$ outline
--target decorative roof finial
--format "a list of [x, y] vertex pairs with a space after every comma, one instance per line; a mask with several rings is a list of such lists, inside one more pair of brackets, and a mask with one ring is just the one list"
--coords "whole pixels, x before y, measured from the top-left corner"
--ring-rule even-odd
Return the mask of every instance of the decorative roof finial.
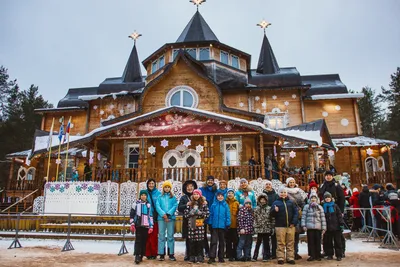
[[188, 2], [191, 2], [195, 5], [197, 6], [197, 12], [200, 4], [201, 5], [203, 2], [206, 2], [206, 0], [191, 0]]
[[128, 36], [129, 38], [133, 39], [135, 44], [136, 44], [136, 40], [143, 35], [138, 33], [137, 34], [136, 29], [132, 34]]
[[267, 27], [271, 25], [272, 25], [272, 24], [268, 22], [263, 19], [259, 24], [258, 22], [257, 26], [260, 26], [264, 31], [264, 35], [266, 31], [266, 29]]

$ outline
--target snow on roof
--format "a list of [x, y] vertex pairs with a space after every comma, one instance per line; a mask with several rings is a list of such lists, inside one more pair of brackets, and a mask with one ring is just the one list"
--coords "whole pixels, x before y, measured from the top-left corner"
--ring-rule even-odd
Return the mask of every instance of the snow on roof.
[[385, 145], [398, 146], [398, 143], [395, 141], [386, 140], [382, 139], [378, 139], [369, 137], [361, 136], [356, 136], [358, 137], [344, 138], [332, 139], [333, 143], [338, 147], [345, 147], [350, 146], [357, 147], [368, 146]]
[[316, 100], [333, 99], [338, 99], [355, 98], [363, 98], [365, 94], [361, 93], [342, 93], [340, 94], [328, 94], [312, 95], [311, 98], [312, 100]]
[[121, 92], [106, 94], [88, 95], [79, 96], [78, 99], [85, 101], [93, 100], [98, 99], [103, 99], [104, 97], [111, 96], [115, 99], [118, 97], [116, 96], [125, 95], [129, 93], [128, 91], [119, 91]]
[[30, 155], [31, 151], [31, 149], [28, 150], [27, 150], [11, 153], [6, 155], [7, 158], [18, 157], [25, 157]]

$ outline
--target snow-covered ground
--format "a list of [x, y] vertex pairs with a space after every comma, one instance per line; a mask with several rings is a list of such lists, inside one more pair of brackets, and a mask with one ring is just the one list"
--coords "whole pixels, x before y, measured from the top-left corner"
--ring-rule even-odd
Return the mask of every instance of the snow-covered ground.
[[[70, 240], [75, 250], [71, 253], [90, 253], [113, 254], [118, 254], [122, 244], [122, 241], [101, 241], [79, 240]], [[354, 240], [347, 240], [346, 245], [347, 249], [346, 250], [347, 253], [360, 252], [381, 252], [383, 251], [390, 252], [393, 250], [390, 250], [379, 248], [379, 243], [369, 242], [362, 242], [366, 239], [356, 239]], [[58, 248], [61, 250], [67, 240], [32, 239], [20, 239], [20, 242], [23, 247], [39, 247]], [[0, 239], [0, 250], [7, 249], [14, 239], [6, 238]], [[176, 253], [184, 253], [185, 246], [183, 242], [175, 242], [175, 247]], [[307, 254], [307, 243], [303, 243], [299, 245], [300, 254], [305, 255]], [[133, 253], [134, 247], [134, 241], [129, 241], [125, 243], [128, 251]], [[253, 250], [254, 248], [255, 242], [253, 242]]]

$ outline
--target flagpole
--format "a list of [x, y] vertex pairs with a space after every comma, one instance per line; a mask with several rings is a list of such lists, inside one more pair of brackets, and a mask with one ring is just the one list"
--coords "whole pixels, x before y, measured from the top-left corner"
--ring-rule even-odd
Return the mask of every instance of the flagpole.
[[49, 152], [48, 158], [47, 171], [46, 182], [50, 181], [49, 180], [49, 174], [51, 158], [52, 142], [52, 135], [53, 135], [52, 133], [53, 131], [55, 118], [53, 117], [52, 123], [51, 130], [50, 132], [51, 136], [49, 136], [49, 150], [48, 154]]
[[69, 147], [70, 127], [72, 116], [70, 116], [66, 131], [65, 135], [66, 134], [68, 134], [67, 141], [67, 147], [66, 154], [65, 165], [64, 176], [65, 182], [67, 177], [68, 176], [66, 176], [68, 164], [68, 155]]
[[59, 140], [58, 155], [56, 162], [57, 166], [56, 171], [56, 181], [58, 181], [59, 171], [59, 166], [61, 163], [60, 156], [62, 140], [63, 140], [63, 136], [64, 126], [63, 128], [64, 122], [64, 118], [63, 116], [60, 120], [61, 124], [59, 132], [59, 136], [58, 138]]

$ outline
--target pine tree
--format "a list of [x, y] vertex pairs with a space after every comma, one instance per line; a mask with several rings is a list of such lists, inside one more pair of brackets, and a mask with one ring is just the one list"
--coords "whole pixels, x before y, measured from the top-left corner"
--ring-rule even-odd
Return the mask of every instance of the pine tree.
[[[379, 98], [387, 102], [388, 105], [387, 122], [386, 128], [384, 132], [384, 137], [390, 140], [394, 140], [400, 143], [400, 81], [400, 67], [398, 67], [395, 73], [391, 74], [391, 81], [389, 85], [389, 89], [382, 88], [382, 92], [379, 96]], [[393, 164], [395, 171], [395, 175], [397, 178], [400, 173], [400, 150], [398, 146], [393, 152]]]
[[358, 104], [361, 123], [363, 135], [376, 138], [380, 133], [378, 125], [382, 122], [382, 115], [379, 110], [378, 99], [375, 95], [375, 91], [367, 86], [362, 88], [362, 93], [364, 93], [364, 97], [358, 100]]
[[1, 66], [0, 67], [0, 121], [4, 121], [4, 111], [6, 106], [7, 100], [7, 98], [10, 92], [10, 90], [18, 88], [18, 87], [16, 79], [11, 81], [9, 80], [9, 76], [7, 72], [8, 71], [5, 67]]

